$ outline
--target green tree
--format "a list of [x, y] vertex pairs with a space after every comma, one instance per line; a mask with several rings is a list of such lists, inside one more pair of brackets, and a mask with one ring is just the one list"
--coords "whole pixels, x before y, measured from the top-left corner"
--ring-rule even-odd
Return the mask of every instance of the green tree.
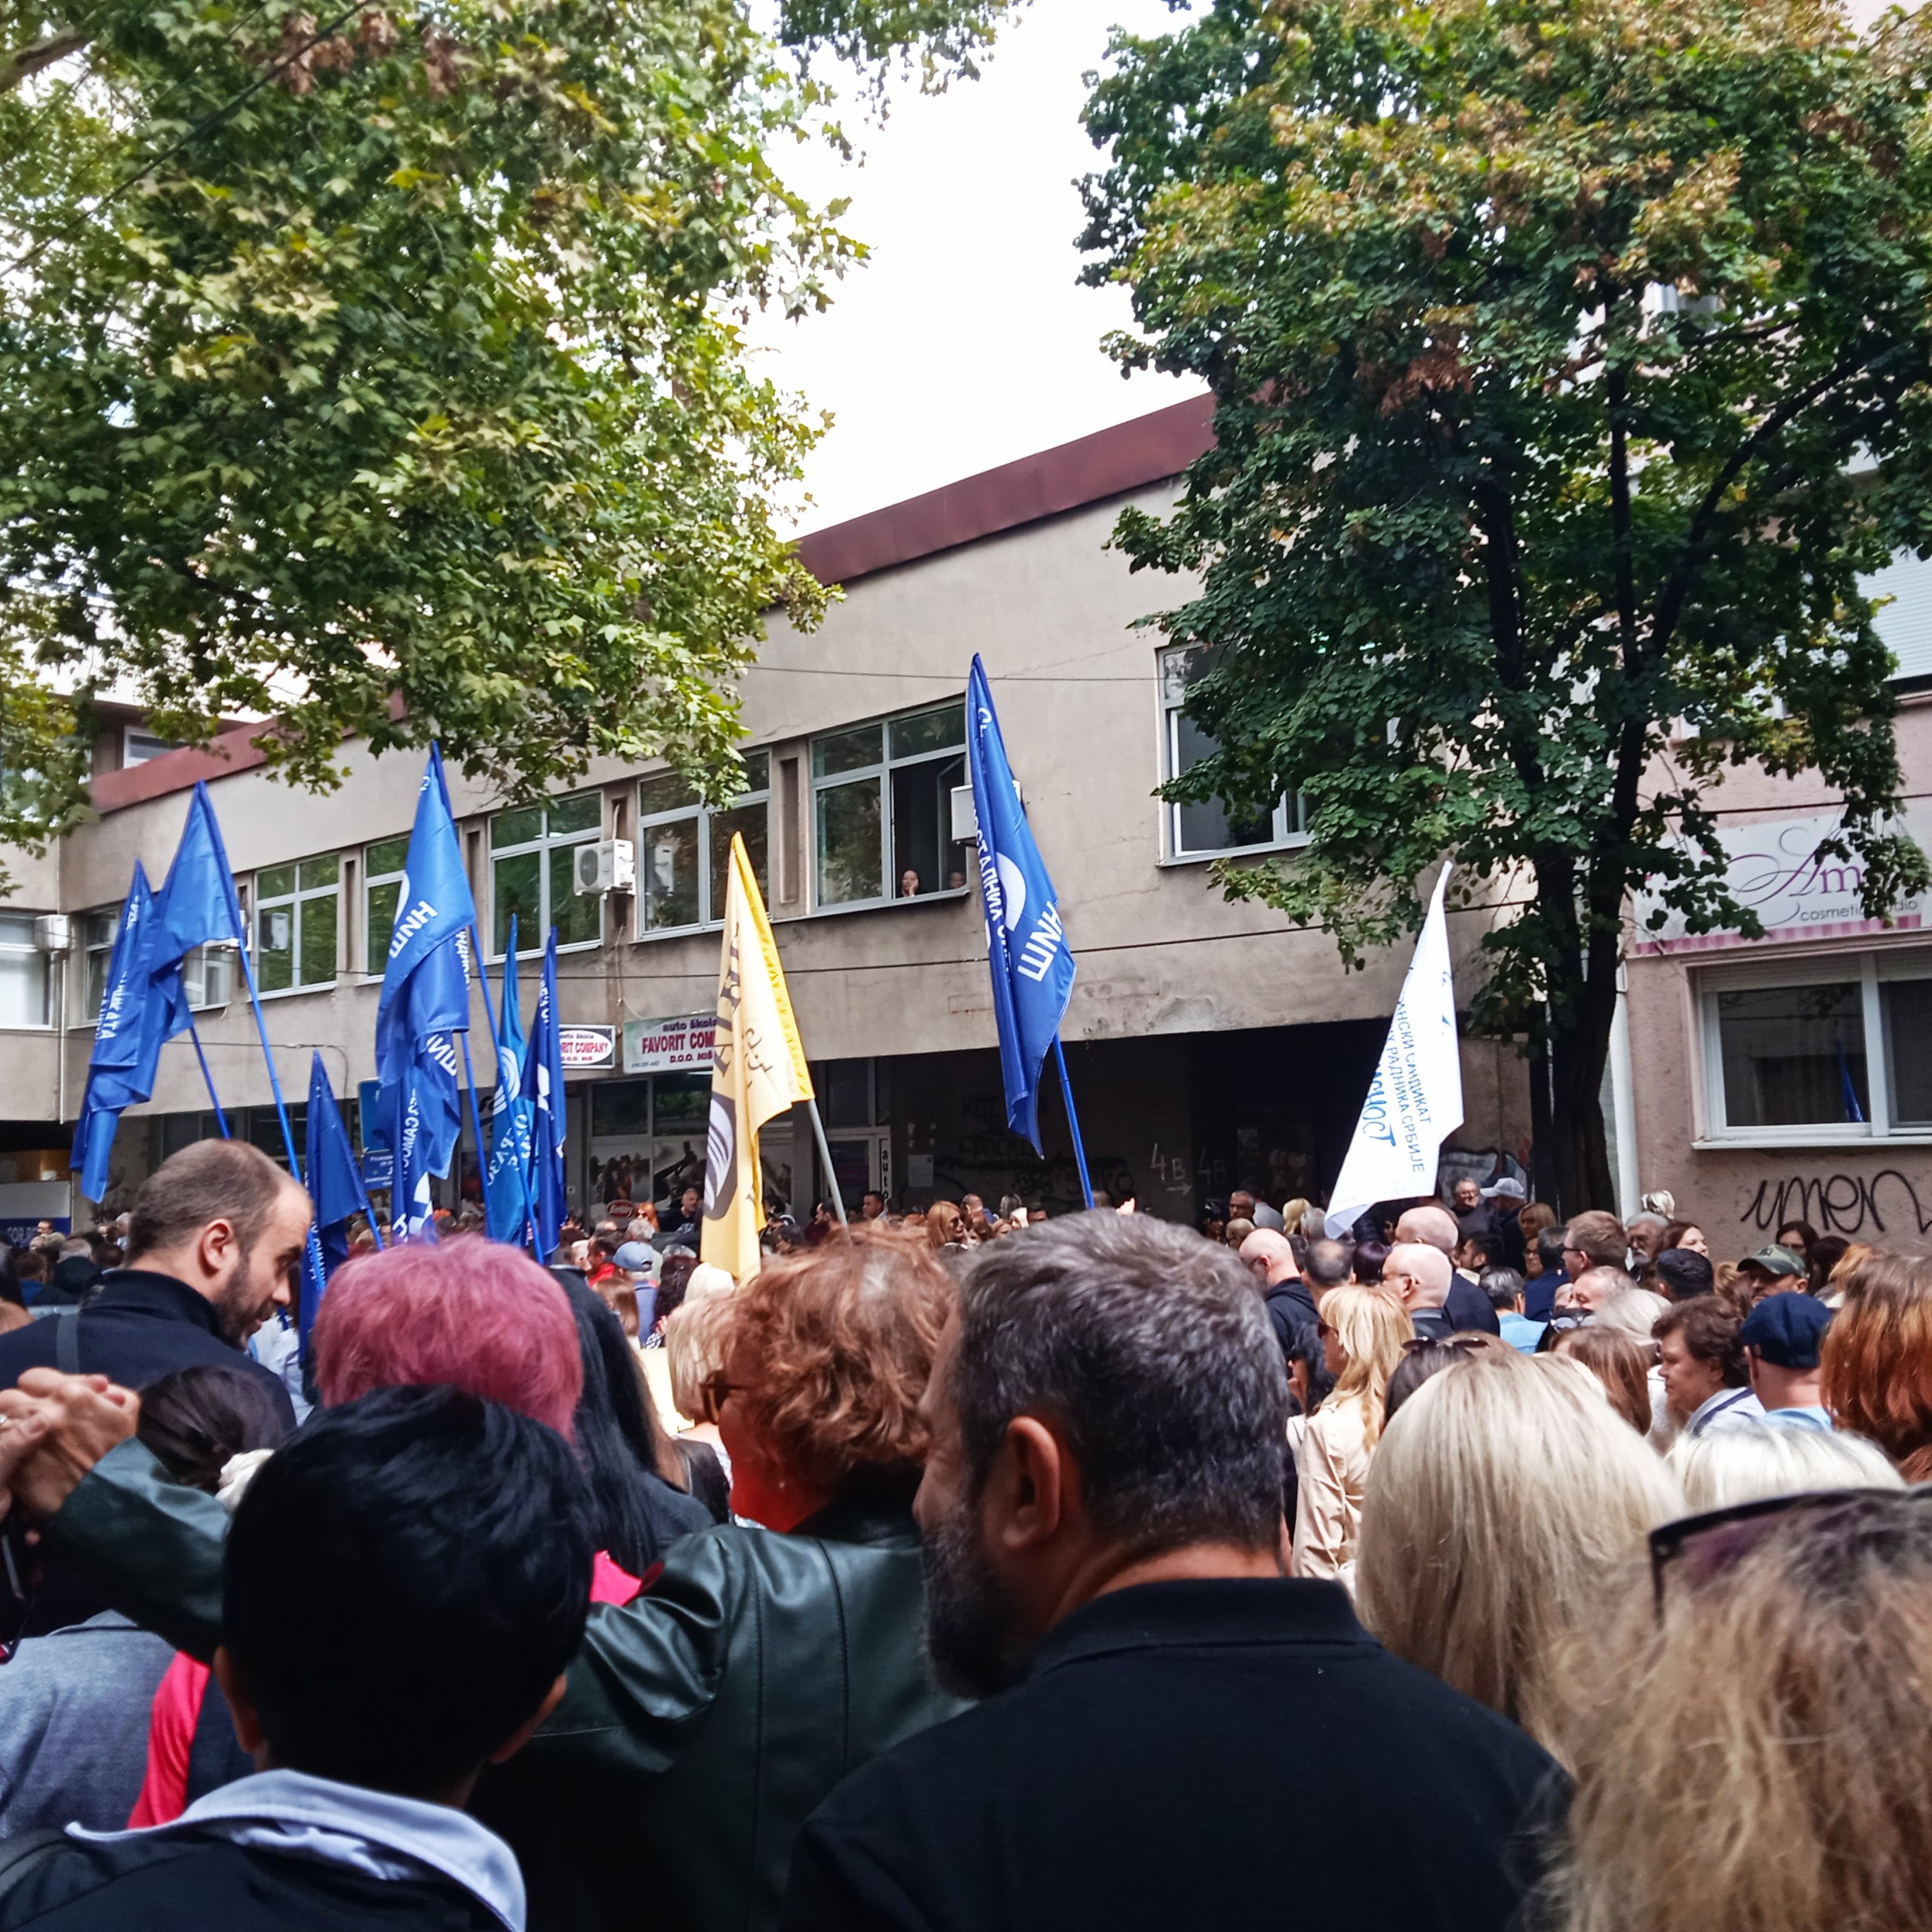
[[1546, 1055], [1555, 1111], [1539, 1147], [1566, 1209], [1611, 1204], [1600, 1104], [1627, 897], [1647, 884], [1695, 931], [1756, 924], [1724, 891], [1710, 787], [1727, 765], [1820, 773], [1844, 798], [1838, 854], [1859, 860], [1873, 915], [1927, 881], [1924, 855], [1897, 831], [1890, 665], [1859, 581], [1902, 549], [1932, 555], [1932, 172], [1926, 20], [1894, 17], [1861, 42], [1835, 5], [1795, 0], [1220, 0], [1172, 36], [1123, 42], [1088, 112], [1112, 165], [1088, 183], [1090, 276], [1130, 285], [1143, 334], [1115, 345], [1121, 359], [1203, 376], [1215, 393], [1217, 448], [1194, 465], [1171, 516], [1124, 515], [1117, 538], [1137, 565], [1198, 574], [1195, 593], [1158, 623], [1208, 655], [1189, 709], [1223, 748], [1171, 792], [1258, 806], [1298, 789], [1311, 811], [1312, 844], [1284, 861], [1220, 866], [1219, 884], [1332, 931], [1350, 961], [1417, 924], [1418, 875], [1453, 854], [1462, 899], [1498, 906], [1475, 1020]]
[[742, 0], [369, 0], [315, 12], [284, 0], [0, 0], [0, 839], [35, 844], [70, 817], [79, 800], [75, 710], [44, 695], [112, 682], [152, 706], [163, 734], [203, 739], [223, 715], [275, 713], [269, 752], [303, 784], [335, 783], [345, 733], [390, 749], [438, 736], [464, 770], [525, 794], [580, 772], [592, 755], [663, 754], [712, 793], [729, 783], [740, 674], [774, 604], [809, 625], [825, 599], [777, 530], [771, 506], [820, 426], [752, 366], [740, 328], [753, 303], [808, 312], [863, 249], [784, 185], [769, 157], [792, 137], [841, 138], [808, 57], [822, 45], [879, 77], [900, 62], [939, 86], [983, 43], [1011, 0], [809, 0], [783, 13], [778, 43], [753, 29]]

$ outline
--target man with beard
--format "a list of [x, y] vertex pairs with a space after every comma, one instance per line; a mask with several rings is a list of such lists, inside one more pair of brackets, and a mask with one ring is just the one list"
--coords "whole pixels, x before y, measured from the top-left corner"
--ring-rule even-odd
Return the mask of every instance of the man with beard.
[[[1358, 1623], [1340, 1585], [1285, 1577], [1280, 1497], [1286, 1377], [1265, 1312], [1231, 1256], [1152, 1217], [1088, 1214], [995, 1244], [966, 1275], [924, 1398], [933, 1443], [916, 1509], [927, 1555], [928, 1653], [945, 1687], [986, 1701], [855, 1771], [813, 1815], [795, 1854], [783, 1932], [995, 1932], [1026, 1926], [1076, 1932], [1287, 1922], [1315, 1932], [1424, 1924], [1446, 1932], [1502, 1932], [1534, 1878], [1527, 1840], [1562, 1804], [1562, 1774], [1515, 1726], [1386, 1652]], [[1286, 1855], [1312, 1829], [1316, 1856]]]
[[259, 1150], [242, 1141], [209, 1140], [194, 1144], [165, 1161], [141, 1186], [131, 1214], [126, 1266], [108, 1271], [85, 1307], [48, 1316], [0, 1337], [0, 1387], [11, 1388], [28, 1367], [58, 1366], [66, 1372], [98, 1373], [137, 1391], [175, 1370], [214, 1363], [258, 1377], [291, 1428], [295, 1419], [282, 1382], [245, 1354], [247, 1340], [277, 1306], [287, 1306], [314, 1211], [306, 1192]]

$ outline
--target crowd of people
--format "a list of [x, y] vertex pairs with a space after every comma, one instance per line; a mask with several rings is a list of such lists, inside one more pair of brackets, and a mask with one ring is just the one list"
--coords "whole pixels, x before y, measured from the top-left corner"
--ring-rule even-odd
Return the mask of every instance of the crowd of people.
[[1131, 1198], [1052, 1218], [973, 1198], [797, 1229], [742, 1284], [698, 1260], [694, 1201], [574, 1229], [547, 1267], [455, 1221], [442, 1242], [358, 1253], [336, 1274], [295, 1355], [260, 1346], [296, 1311], [306, 1196], [251, 1147], [215, 1141], [173, 1156], [84, 1254], [14, 1257], [0, 1340], [0, 1929], [253, 1925], [827, 1932], [1292, 1923], [1612, 1932], [1807, 1932], [1932, 1924], [1932, 1515], [1913, 1483], [1932, 1475], [1932, 1259], [1788, 1228], [1733, 1264], [1660, 1196], [1627, 1221], [1595, 1210], [1560, 1221], [1510, 1177], [1373, 1211], [1337, 1241], [1315, 1204], [1239, 1193], [1195, 1229], [1138, 1212]]

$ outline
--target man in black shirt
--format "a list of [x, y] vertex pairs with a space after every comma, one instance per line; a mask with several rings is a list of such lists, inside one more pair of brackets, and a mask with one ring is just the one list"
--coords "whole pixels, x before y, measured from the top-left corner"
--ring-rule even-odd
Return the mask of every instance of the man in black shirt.
[[925, 1399], [933, 1444], [917, 1509], [927, 1548], [928, 1651], [943, 1684], [986, 1701], [857, 1771], [819, 1808], [799, 1841], [781, 1924], [784, 1932], [998, 1932], [1021, 1927], [1099, 1932], [1282, 1924], [1308, 1932], [1428, 1926], [1435, 1932], [1503, 1932], [1532, 1881], [1534, 1832], [1562, 1804], [1562, 1778], [1540, 1747], [1505, 1720], [1387, 1654], [1359, 1625], [1340, 1585], [1283, 1577], [1278, 1479], [1287, 1396], [1281, 1357], [1262, 1306], [1232, 1259], [1183, 1230], [1147, 1218], [1088, 1214], [995, 1244], [967, 1276]]
[[[278, 1305], [287, 1306], [314, 1211], [306, 1192], [255, 1147], [229, 1140], [195, 1143], [164, 1161], [140, 1189], [130, 1226], [128, 1266], [109, 1271], [84, 1306], [48, 1315], [0, 1337], [0, 1389], [11, 1389], [28, 1368], [57, 1367], [66, 1373], [98, 1374], [137, 1392], [175, 1370], [216, 1363], [256, 1378], [292, 1429], [294, 1410], [282, 1380], [245, 1354], [247, 1339]], [[106, 1607], [57, 1562], [43, 1562], [21, 1633], [36, 1636], [84, 1620]]]
[[244, 1142], [213, 1140], [195, 1143], [165, 1161], [142, 1186], [132, 1214], [127, 1266], [107, 1272], [97, 1291], [78, 1311], [48, 1315], [0, 1337], [0, 1388], [12, 1387], [27, 1367], [58, 1366], [67, 1372], [103, 1373], [115, 1383], [137, 1390], [175, 1369], [214, 1363], [260, 1375], [293, 1426], [294, 1413], [281, 1381], [242, 1353], [250, 1336], [278, 1306], [288, 1306], [313, 1211], [307, 1192], [260, 1151]]

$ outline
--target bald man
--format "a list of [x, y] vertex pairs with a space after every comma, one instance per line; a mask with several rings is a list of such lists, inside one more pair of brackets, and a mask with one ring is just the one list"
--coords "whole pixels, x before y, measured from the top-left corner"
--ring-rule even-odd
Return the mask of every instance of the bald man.
[[1445, 1340], [1455, 1329], [1444, 1307], [1454, 1275], [1447, 1257], [1434, 1247], [1418, 1242], [1402, 1242], [1392, 1247], [1383, 1268], [1383, 1284], [1400, 1297], [1420, 1338]]
[[1263, 1296], [1266, 1310], [1286, 1358], [1296, 1340], [1312, 1337], [1319, 1327], [1317, 1306], [1301, 1275], [1291, 1244], [1284, 1234], [1274, 1230], [1258, 1229], [1245, 1238], [1238, 1255]]
[[1475, 1331], [1500, 1334], [1500, 1321], [1487, 1297], [1474, 1281], [1455, 1273], [1451, 1258], [1460, 1237], [1456, 1218], [1439, 1204], [1429, 1203], [1411, 1208], [1398, 1220], [1396, 1243], [1423, 1245], [1438, 1251], [1450, 1269], [1451, 1278], [1442, 1311], [1451, 1331]]

